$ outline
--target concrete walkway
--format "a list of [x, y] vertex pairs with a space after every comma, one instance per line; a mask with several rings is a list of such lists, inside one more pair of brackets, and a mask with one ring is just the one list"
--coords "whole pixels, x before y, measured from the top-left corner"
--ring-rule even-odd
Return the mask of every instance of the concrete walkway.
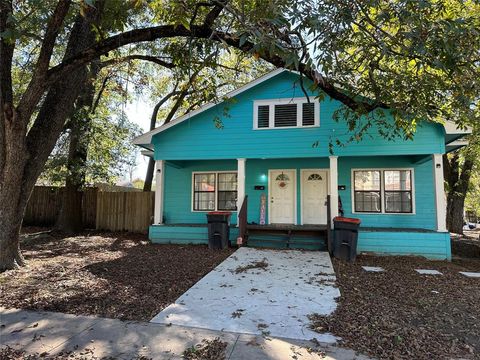
[[330, 333], [319, 334], [311, 330], [308, 316], [315, 313], [328, 316], [333, 313], [337, 306], [336, 298], [340, 297], [340, 292], [335, 283], [336, 277], [328, 252], [311, 251], [258, 249], [242, 247], [215, 268], [180, 297], [151, 320], [153, 323], [168, 324], [255, 335], [267, 334], [271, 336], [300, 340], [309, 340], [313, 338], [325, 343], [335, 343], [337, 339]]
[[0, 308], [0, 345], [24, 350], [28, 353], [48, 353], [52, 355], [73, 350], [76, 354], [85, 353], [83, 359], [109, 357], [117, 359], [133, 359], [139, 356], [155, 359], [182, 359], [182, 353], [188, 348], [200, 343], [205, 339], [210, 340], [218, 337], [227, 343], [226, 360], [267, 360], [300, 359], [304, 360], [325, 359], [345, 360], [350, 359], [369, 359], [362, 356], [357, 356], [353, 351], [329, 345], [316, 344], [306, 341], [296, 341], [278, 338], [267, 338], [259, 336], [191, 328], [173, 325], [169, 326], [159, 324], [139, 322], [127, 322], [90, 316], [77, 316], [59, 313], [39, 312]]

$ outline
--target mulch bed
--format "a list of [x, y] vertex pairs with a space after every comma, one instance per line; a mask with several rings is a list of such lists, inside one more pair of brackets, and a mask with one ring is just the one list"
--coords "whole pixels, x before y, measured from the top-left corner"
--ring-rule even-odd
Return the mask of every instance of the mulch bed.
[[220, 338], [216, 338], [212, 340], [208, 340], [204, 339], [201, 343], [188, 349], [183, 353], [183, 357], [187, 360], [226, 360], [226, 351], [227, 343], [220, 340]]
[[178, 298], [182, 294], [232, 253], [235, 249], [217, 250], [209, 250], [207, 246], [199, 245], [155, 245], [150, 243], [144, 235], [121, 233], [85, 233], [74, 237], [55, 235], [34, 239], [24, 240], [21, 246], [25, 257], [28, 262], [28, 267], [0, 274], [0, 307], [54, 311], [74, 314], [91, 315], [129, 320], [149, 321], [155, 315]]
[[[451, 262], [433, 261], [412, 257], [390, 257], [360, 256], [353, 265], [334, 259], [334, 265], [341, 294], [339, 305], [332, 317], [312, 316], [312, 328], [320, 332], [328, 331], [342, 338], [343, 344], [359, 352], [383, 359], [423, 359], [480, 358], [480, 279], [463, 277], [458, 271], [480, 271], [480, 259], [458, 259]], [[443, 276], [421, 275], [413, 270], [418, 269], [435, 269], [443, 273]], [[381, 273], [370, 273], [363, 270], [360, 266], [379, 266], [386, 270]]]
[[[36, 353], [27, 353], [22, 350], [14, 349], [8, 346], [6, 346], [0, 349], [0, 359], [3, 360], [116, 360], [116, 357], [107, 357], [99, 358], [93, 355], [93, 350], [87, 349], [81, 352], [67, 352], [52, 356], [45, 353], [40, 354]], [[153, 359], [142, 356], [138, 356], [130, 360], [151, 360]]]
[[480, 258], [480, 228], [473, 230], [465, 230], [463, 235], [457, 234], [452, 234], [451, 238], [452, 248], [452, 254], [458, 256], [463, 257], [476, 258]]

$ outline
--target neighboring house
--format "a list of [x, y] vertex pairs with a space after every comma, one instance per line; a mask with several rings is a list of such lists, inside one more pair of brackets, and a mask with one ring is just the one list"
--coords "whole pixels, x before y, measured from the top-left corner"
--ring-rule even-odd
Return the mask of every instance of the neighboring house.
[[[207, 243], [206, 213], [215, 210], [232, 210], [231, 242], [239, 235], [237, 208], [241, 208], [247, 195], [246, 217], [248, 222], [249, 244], [266, 245], [280, 240], [300, 248], [303, 243], [322, 248], [328, 220], [339, 214], [339, 197], [346, 216], [361, 218], [358, 250], [391, 254], [413, 254], [440, 259], [451, 259], [450, 238], [445, 225], [445, 205], [442, 154], [464, 145], [459, 139], [466, 134], [449, 123], [445, 126], [427, 122], [420, 124], [413, 141], [383, 139], [374, 128], [361, 141], [333, 147], [333, 156], [328, 147], [338, 139], [345, 142], [351, 135], [345, 123], [331, 118], [341, 104], [325, 96], [320, 102], [314, 93], [308, 92], [310, 102], [302, 90], [298, 74], [280, 68], [227, 95], [229, 100], [216, 104], [208, 104], [192, 112], [135, 139], [134, 143], [150, 151], [156, 161], [156, 194], [154, 223], [150, 228], [150, 237], [153, 242], [190, 243]], [[261, 199], [266, 199], [265, 225], [261, 225]], [[309, 89], [309, 81], [305, 80], [304, 88]]]

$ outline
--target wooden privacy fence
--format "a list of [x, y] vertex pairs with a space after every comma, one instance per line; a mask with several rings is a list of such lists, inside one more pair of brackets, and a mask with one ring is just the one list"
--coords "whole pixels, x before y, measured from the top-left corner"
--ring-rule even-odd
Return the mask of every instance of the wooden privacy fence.
[[96, 229], [116, 231], [148, 232], [148, 228], [152, 221], [154, 204], [154, 192], [97, 192], [97, 199]]
[[31, 225], [46, 226], [53, 225], [57, 218], [61, 202], [61, 188], [44, 186], [36, 186], [30, 197], [23, 220], [24, 224]]
[[[146, 233], [153, 220], [154, 198], [154, 192], [144, 192], [118, 191], [112, 192], [100, 191], [96, 188], [87, 188], [82, 194], [82, 218], [85, 228], [115, 231], [126, 231]], [[54, 225], [60, 212], [62, 195], [62, 188], [42, 186], [37, 186], [32, 193], [25, 213], [24, 220], [24, 225], [50, 226]]]

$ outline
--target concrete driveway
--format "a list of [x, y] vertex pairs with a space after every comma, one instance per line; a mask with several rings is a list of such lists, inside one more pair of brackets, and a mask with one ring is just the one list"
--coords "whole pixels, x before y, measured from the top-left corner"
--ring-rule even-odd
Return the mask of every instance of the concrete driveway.
[[309, 329], [308, 315], [314, 313], [329, 315], [337, 308], [336, 299], [341, 295], [335, 284], [336, 277], [328, 253], [315, 251], [279, 250], [271, 250], [248, 248], [243, 247], [238, 250], [186, 292], [171, 305], [154, 317], [150, 322], [248, 334], [252, 334], [300, 340], [309, 340], [314, 338], [323, 343], [332, 343], [337, 340], [333, 335], [316, 333]]

